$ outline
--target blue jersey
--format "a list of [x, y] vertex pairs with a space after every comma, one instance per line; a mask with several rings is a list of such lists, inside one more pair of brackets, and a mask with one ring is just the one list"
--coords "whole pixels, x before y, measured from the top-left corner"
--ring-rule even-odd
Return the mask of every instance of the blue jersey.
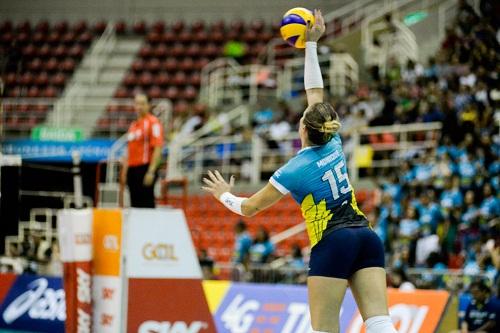
[[312, 248], [327, 234], [339, 228], [351, 226], [369, 226], [368, 221], [357, 205], [353, 190], [348, 178], [345, 157], [342, 150], [340, 135], [335, 135], [329, 142], [321, 146], [307, 147], [303, 149], [285, 165], [276, 171], [269, 182], [283, 194], [291, 193], [295, 201], [301, 205], [302, 214], [305, 220]]

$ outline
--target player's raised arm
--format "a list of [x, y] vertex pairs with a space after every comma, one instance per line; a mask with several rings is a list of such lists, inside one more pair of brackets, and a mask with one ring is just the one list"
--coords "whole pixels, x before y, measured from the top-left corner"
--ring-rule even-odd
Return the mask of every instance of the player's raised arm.
[[304, 66], [304, 84], [307, 97], [307, 101], [309, 106], [314, 104], [323, 102], [323, 81], [317, 54], [317, 42], [325, 31], [325, 24], [320, 10], [314, 9], [315, 23], [309, 26], [306, 33], [305, 63]]

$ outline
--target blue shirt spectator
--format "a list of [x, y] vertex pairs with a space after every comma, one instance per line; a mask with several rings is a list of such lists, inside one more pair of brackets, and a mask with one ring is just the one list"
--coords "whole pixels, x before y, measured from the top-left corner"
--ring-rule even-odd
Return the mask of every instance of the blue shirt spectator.
[[252, 240], [250, 236], [246, 230], [246, 225], [243, 221], [239, 221], [235, 226], [235, 230], [236, 236], [233, 257], [233, 262], [238, 263], [245, 263], [248, 257], [249, 251], [252, 244]]
[[251, 263], [262, 264], [267, 262], [270, 258], [274, 251], [274, 246], [269, 239], [269, 236], [266, 230], [261, 226], [258, 231], [255, 239], [249, 250], [250, 260]]

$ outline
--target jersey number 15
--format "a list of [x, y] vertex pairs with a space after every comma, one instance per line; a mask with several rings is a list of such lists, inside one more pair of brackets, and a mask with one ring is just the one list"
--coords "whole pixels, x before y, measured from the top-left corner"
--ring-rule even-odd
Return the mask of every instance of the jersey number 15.
[[[338, 200], [341, 194], [346, 194], [350, 192], [351, 188], [347, 174], [342, 172], [342, 169], [345, 165], [344, 161], [341, 161], [335, 165], [333, 169], [337, 177], [335, 178], [334, 172], [331, 170], [326, 171], [321, 179], [324, 181], [328, 181], [331, 189], [334, 200]], [[340, 185], [344, 182], [347, 184], [343, 186]], [[340, 195], [339, 192], [339, 185], [340, 187]]]

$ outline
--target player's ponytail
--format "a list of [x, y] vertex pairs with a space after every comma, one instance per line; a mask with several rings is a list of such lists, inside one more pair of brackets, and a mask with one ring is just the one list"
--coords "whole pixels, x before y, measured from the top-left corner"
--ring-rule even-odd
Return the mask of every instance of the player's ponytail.
[[303, 122], [306, 127], [309, 141], [313, 144], [318, 145], [322, 145], [330, 141], [333, 136], [337, 133], [341, 126], [338, 115], [331, 104], [327, 103], [316, 103], [308, 108], [305, 112]]

